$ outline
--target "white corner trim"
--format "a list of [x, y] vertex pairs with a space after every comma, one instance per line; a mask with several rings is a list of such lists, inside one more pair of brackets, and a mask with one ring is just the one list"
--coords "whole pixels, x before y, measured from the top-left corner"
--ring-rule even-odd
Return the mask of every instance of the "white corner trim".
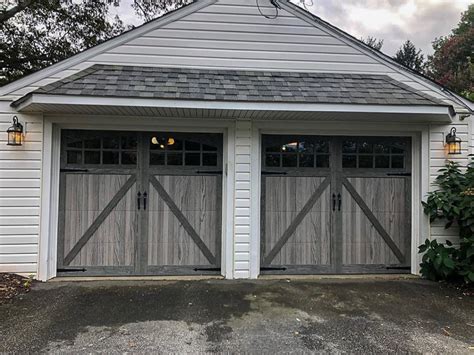
[[97, 55], [105, 51], [110, 50], [126, 42], [134, 39], [150, 31], [154, 30], [177, 20], [212, 4], [218, 0], [200, 0], [192, 3], [183, 8], [177, 10], [173, 13], [158, 18], [126, 32], [103, 43], [83, 51], [71, 57], [15, 81], [0, 88], [0, 97], [29, 85], [35, 82], [62, 71], [87, 60], [92, 57]]
[[224, 154], [225, 156], [223, 170], [223, 196], [224, 198], [222, 202], [224, 208], [222, 220], [226, 224], [223, 224], [224, 235], [221, 243], [222, 247], [221, 253], [224, 257], [222, 264], [222, 274], [227, 279], [234, 279], [234, 212], [235, 190], [235, 124], [231, 124], [227, 129], [224, 141]]
[[261, 205], [260, 201], [261, 199], [261, 142], [259, 129], [253, 123], [251, 130], [251, 170], [251, 219], [250, 223], [251, 227], [250, 248], [250, 278], [254, 279], [258, 278], [260, 271], [260, 245], [261, 237], [260, 233], [261, 227]]
[[372, 113], [411, 114], [448, 115], [451, 120], [450, 106], [408, 105], [378, 105], [356, 104], [324, 104], [302, 103], [259, 102], [237, 101], [222, 101], [162, 99], [132, 98], [80, 96], [63, 95], [31, 94], [22, 101], [17, 104], [16, 109], [20, 112], [26, 109], [32, 104], [53, 105], [105, 106], [128, 107], [153, 107], [176, 108], [202, 109], [219, 110], [244, 110], [267, 111], [318, 112]]

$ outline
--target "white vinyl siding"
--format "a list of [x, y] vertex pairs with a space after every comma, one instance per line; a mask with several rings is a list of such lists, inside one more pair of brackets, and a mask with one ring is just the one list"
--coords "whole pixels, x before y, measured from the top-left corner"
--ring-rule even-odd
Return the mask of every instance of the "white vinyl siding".
[[[458, 115], [452, 125], [431, 125], [430, 130], [430, 190], [434, 190], [438, 187], [432, 184], [439, 174], [438, 170], [445, 166], [447, 159], [458, 162], [464, 167], [468, 162], [468, 156], [471, 152], [471, 148], [474, 144], [474, 138], [470, 130], [471, 123], [470, 122], [471, 118], [467, 118], [460, 120]], [[430, 235], [431, 239], [436, 239], [441, 242], [448, 240], [454, 242], [458, 242], [458, 231], [455, 226], [445, 230], [443, 221], [437, 221], [431, 224], [431, 230]], [[448, 157], [444, 148], [445, 144], [445, 138], [452, 127], [456, 127], [456, 134], [462, 141], [462, 154], [458, 155], [453, 155]]]
[[235, 154], [235, 192], [234, 215], [234, 278], [250, 278], [250, 260], [251, 216], [251, 172], [250, 168], [251, 148], [251, 121], [237, 121], [236, 125]]
[[[9, 102], [0, 101], [0, 160], [0, 271], [24, 273], [36, 273], [37, 267], [39, 232], [40, 191], [42, 148], [42, 116], [22, 115], [14, 113], [9, 106]], [[15, 114], [19, 117], [20, 122], [26, 127], [26, 138], [24, 144], [20, 147], [7, 146], [7, 136], [5, 132], [12, 123], [12, 118]]]

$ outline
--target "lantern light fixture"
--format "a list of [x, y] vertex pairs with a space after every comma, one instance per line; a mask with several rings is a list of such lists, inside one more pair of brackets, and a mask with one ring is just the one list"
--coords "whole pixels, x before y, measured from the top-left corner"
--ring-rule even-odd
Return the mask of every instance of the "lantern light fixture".
[[449, 155], [454, 155], [461, 154], [461, 144], [462, 140], [458, 137], [456, 135], [456, 128], [452, 127], [449, 133], [446, 137], [446, 141], [447, 149]]
[[23, 142], [23, 137], [24, 133], [23, 126], [18, 120], [18, 116], [14, 116], [13, 119], [13, 125], [7, 129], [8, 140], [7, 141], [7, 145], [14, 146], [21, 146]]

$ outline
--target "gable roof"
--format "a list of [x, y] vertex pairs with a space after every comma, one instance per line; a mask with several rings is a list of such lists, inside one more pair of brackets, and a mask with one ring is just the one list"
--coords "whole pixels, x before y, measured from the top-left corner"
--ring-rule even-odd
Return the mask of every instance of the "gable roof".
[[170, 99], [269, 102], [308, 103], [326, 103], [378, 105], [449, 106], [444, 102], [425, 94], [417, 92], [408, 86], [400, 83], [385, 75], [323, 73], [226, 70], [216, 70], [108, 65], [95, 65], [76, 74], [40, 88], [15, 101], [11, 106], [16, 106], [34, 94], [107, 97], [124, 97]]
[[[134, 39], [142, 35], [178, 20], [188, 15], [198, 11], [210, 5], [214, 4], [219, 0], [195, 0], [194, 2], [134, 29], [80, 53], [56, 64], [11, 83], [0, 88], [0, 96], [8, 94], [25, 87], [42, 79], [52, 77], [57, 73], [72, 67], [88, 60], [93, 57]], [[337, 37], [346, 43], [379, 63], [403, 73], [416, 77], [415, 81], [426, 87], [428, 91], [432, 90], [448, 99], [452, 99], [453, 94], [449, 92], [442, 92], [441, 86], [402, 66], [389, 57], [369, 47], [362, 42], [343, 31], [312, 14], [287, 0], [276, 0], [282, 8], [297, 17], [315, 27], [322, 28], [329, 34]]]

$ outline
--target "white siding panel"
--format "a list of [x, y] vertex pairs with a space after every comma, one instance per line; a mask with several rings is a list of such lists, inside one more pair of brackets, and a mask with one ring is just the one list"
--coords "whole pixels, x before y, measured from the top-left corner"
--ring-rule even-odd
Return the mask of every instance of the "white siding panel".
[[[459, 163], [463, 166], [467, 165], [470, 146], [473, 142], [469, 138], [469, 119], [460, 120], [457, 116], [453, 125], [432, 125], [430, 128], [430, 185], [431, 190], [435, 190], [437, 187], [433, 183], [436, 178], [439, 174], [438, 170], [444, 167], [448, 159]], [[458, 230], [454, 227], [447, 229], [444, 228], [444, 223], [441, 221], [437, 221], [431, 225], [431, 238], [443, 242], [449, 240], [455, 243], [458, 242]], [[452, 127], [456, 127], [457, 132], [456, 134], [463, 140], [462, 149], [462, 154], [458, 155], [448, 156], [444, 149], [446, 136]]]
[[32, 273], [36, 272], [38, 255], [40, 191], [42, 148], [42, 132], [43, 122], [41, 116], [29, 115], [22, 115], [12, 112], [8, 102], [0, 101], [0, 132], [4, 132], [12, 123], [12, 116], [16, 114], [26, 131], [24, 144], [20, 147], [6, 146], [6, 134], [0, 137], [0, 272], [9, 272]]
[[236, 147], [235, 151], [236, 157], [235, 186], [234, 221], [234, 229], [235, 233], [234, 240], [234, 277], [239, 278], [250, 278], [250, 249], [249, 245], [250, 241], [250, 218], [251, 214], [250, 187], [250, 164], [245, 162], [250, 162], [251, 126], [250, 121], [237, 121], [236, 126], [236, 137], [235, 141]]

